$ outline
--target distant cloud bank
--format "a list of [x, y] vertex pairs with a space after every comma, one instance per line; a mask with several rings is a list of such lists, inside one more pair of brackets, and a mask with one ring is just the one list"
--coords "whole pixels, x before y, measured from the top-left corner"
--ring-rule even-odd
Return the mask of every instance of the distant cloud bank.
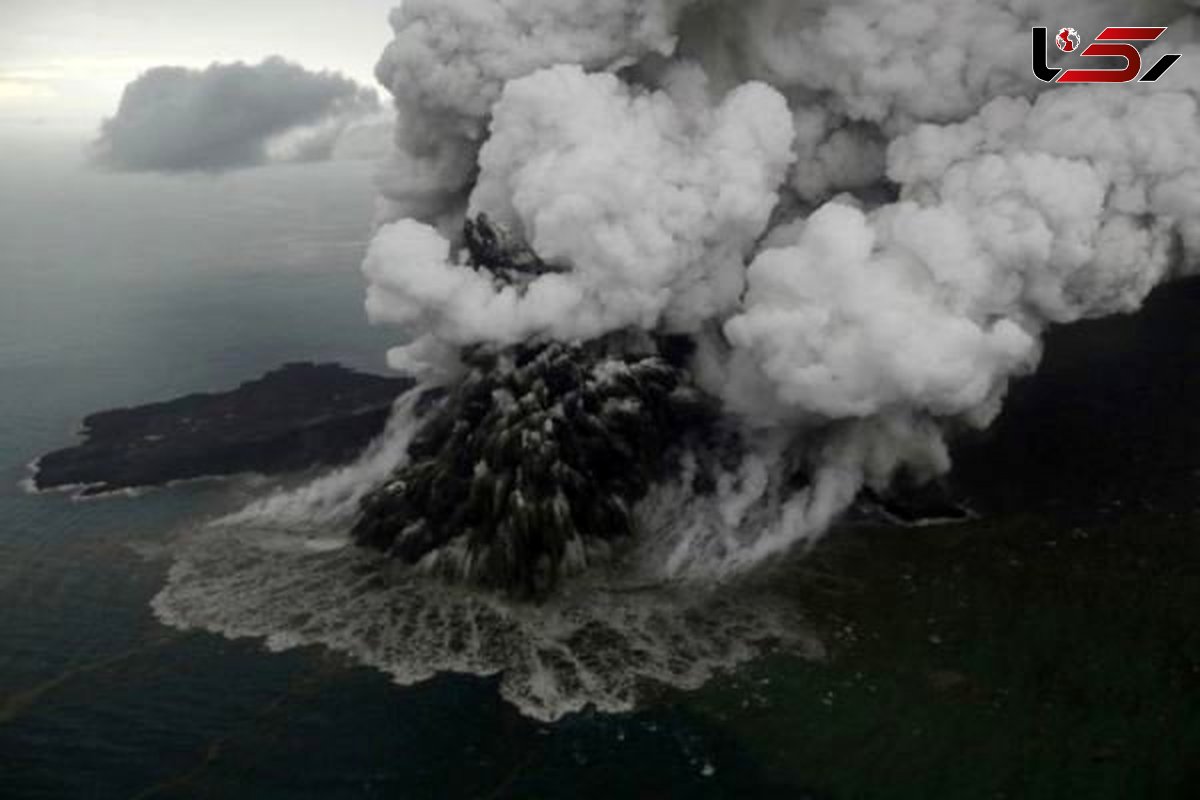
[[376, 92], [336, 72], [311, 72], [276, 55], [254, 66], [243, 63], [214, 64], [202, 70], [165, 66], [151, 69], [126, 86], [115, 116], [104, 121], [90, 153], [96, 165], [119, 171], [216, 172], [282, 161], [312, 161], [340, 157], [369, 157], [375, 149], [361, 143], [379, 141], [381, 151], [387, 138]]

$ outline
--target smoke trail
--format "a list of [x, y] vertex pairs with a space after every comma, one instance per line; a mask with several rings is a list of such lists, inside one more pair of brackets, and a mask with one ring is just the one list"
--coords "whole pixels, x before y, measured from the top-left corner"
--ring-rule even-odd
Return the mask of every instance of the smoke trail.
[[[663, 559], [672, 574], [741, 568], [819, 536], [864, 487], [885, 488], [899, 471], [921, 480], [948, 471], [947, 429], [986, 426], [997, 416], [1010, 380], [1035, 369], [1047, 326], [1136, 309], [1155, 284], [1195, 266], [1200, 251], [1200, 55], [1195, 18], [1187, 3], [1032, 2], [1028, 0], [674, 1], [563, 3], [523, 0], [410, 0], [392, 15], [395, 36], [377, 71], [398, 102], [397, 152], [382, 189], [388, 204], [366, 262], [371, 319], [404, 326], [408, 342], [391, 354], [394, 367], [452, 370], [458, 346], [588, 338], [627, 328], [690, 335], [699, 345], [690, 369], [755, 443], [709, 498], [689, 496], [685, 479], [655, 498], [662, 508], [679, 496]], [[1182, 60], [1159, 84], [1047, 87], [1029, 74], [1029, 27], [1069, 23], [1092, 36], [1108, 24], [1170, 24], [1169, 41], [1145, 53], [1183, 52]], [[499, 283], [460, 260], [452, 233], [465, 211], [498, 219], [559, 269], [517, 287]], [[802, 489], [787, 488], [786, 473], [800, 465], [812, 478]]]
[[218, 526], [296, 531], [335, 532], [354, 516], [363, 496], [374, 486], [381, 482], [407, 458], [407, 449], [417, 428], [416, 409], [422, 389], [414, 388], [397, 400], [385, 430], [356, 461], [294, 489], [280, 491], [254, 502], [245, 508], [215, 522]]

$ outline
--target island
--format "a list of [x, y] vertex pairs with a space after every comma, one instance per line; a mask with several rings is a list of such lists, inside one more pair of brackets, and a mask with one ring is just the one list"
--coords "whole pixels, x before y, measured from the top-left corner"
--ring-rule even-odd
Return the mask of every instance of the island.
[[367, 374], [330, 363], [292, 362], [226, 392], [193, 394], [169, 401], [96, 413], [83, 419], [82, 443], [47, 454], [35, 463], [32, 484], [38, 490], [78, 488], [81, 495], [92, 496], [127, 489], [161, 486], [175, 481], [246, 473], [275, 474], [349, 462], [384, 429], [395, 399], [413, 386], [412, 380]]

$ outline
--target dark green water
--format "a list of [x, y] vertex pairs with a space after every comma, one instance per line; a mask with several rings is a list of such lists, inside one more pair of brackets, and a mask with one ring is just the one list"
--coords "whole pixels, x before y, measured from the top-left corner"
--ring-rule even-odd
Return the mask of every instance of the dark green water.
[[367, 168], [307, 168], [192, 181], [86, 176], [67, 169], [61, 152], [0, 165], [0, 702], [0, 797], [9, 798], [533, 798], [632, 797], [1007, 798], [1193, 797], [1200, 786], [1200, 546], [1200, 292], [1193, 283], [1156, 301], [1144, 316], [1057, 335], [1042, 379], [1019, 388], [996, 432], [964, 449], [960, 484], [986, 515], [970, 525], [914, 530], [876, 528], [838, 531], [809, 559], [782, 566], [768, 580], [801, 608], [830, 654], [822, 663], [781, 655], [757, 661], [694, 692], [650, 688], [637, 712], [613, 715], [585, 711], [552, 724], [530, 720], [500, 698], [497, 679], [444, 676], [407, 688], [319, 647], [270, 654], [257, 642], [164, 628], [149, 610], [171, 563], [159, 551], [181, 527], [244, 502], [234, 485], [192, 484], [137, 497], [78, 503], [62, 495], [30, 496], [17, 488], [29, 460], [69, 441], [71, 429], [90, 411], [234, 384], [289, 359], [330, 359], [377, 370], [390, 337], [364, 325], [357, 265], [371, 205]]

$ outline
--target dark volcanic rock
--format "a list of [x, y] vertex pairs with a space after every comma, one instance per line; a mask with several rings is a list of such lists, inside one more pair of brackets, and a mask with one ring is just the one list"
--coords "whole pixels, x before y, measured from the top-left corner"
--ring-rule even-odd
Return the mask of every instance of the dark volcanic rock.
[[[564, 575], [583, 568], [599, 553], [631, 533], [631, 507], [676, 464], [677, 446], [714, 414], [713, 405], [692, 386], [685, 364], [691, 344], [681, 338], [624, 332], [581, 343], [532, 341], [508, 347], [484, 345], [467, 348], [460, 354], [468, 374], [441, 396], [425, 398], [435, 404], [409, 448], [410, 462], [364, 499], [353, 534], [358, 543], [382, 550], [405, 564], [424, 566], [445, 576], [526, 598], [543, 598]], [[464, 241], [471, 265], [498, 283], [522, 290], [539, 275], [562, 270], [541, 260], [525, 243], [482, 215], [464, 224]]]
[[385, 550], [408, 565], [420, 562], [444, 575], [531, 599], [544, 596], [563, 575], [586, 566], [592, 552], [631, 533], [630, 507], [675, 465], [674, 449], [712, 413], [708, 401], [691, 386], [686, 371], [664, 355], [653, 341], [632, 342], [629, 336], [617, 335], [583, 344], [540, 343], [501, 349], [478, 347], [463, 353], [469, 372], [432, 415], [410, 447], [411, 462], [365, 499], [354, 534], [359, 543]]
[[544, 274], [564, 271], [546, 263], [520, 239], [513, 236], [502, 226], [491, 221], [486, 214], [480, 214], [474, 219], [467, 219], [464, 224], [463, 233], [464, 243], [470, 255], [471, 264], [477, 269], [489, 272], [498, 280], [507, 284], [521, 286]]
[[292, 363], [228, 392], [192, 395], [165, 402], [97, 413], [83, 420], [84, 443], [48, 454], [39, 460], [34, 481], [38, 489], [85, 485], [84, 494], [97, 494], [127, 488], [161, 485], [176, 480], [251, 472], [271, 474], [345, 462], [353, 458], [384, 428], [394, 399], [412, 386], [412, 381], [359, 373], [335, 364]]
[[848, 515], [851, 522], [858, 519], [875, 520], [903, 526], [918, 526], [967, 522], [974, 518], [972, 511], [959, 499], [955, 497], [945, 481], [936, 481], [922, 485], [915, 485], [899, 482], [883, 493], [869, 488], [863, 490]]

